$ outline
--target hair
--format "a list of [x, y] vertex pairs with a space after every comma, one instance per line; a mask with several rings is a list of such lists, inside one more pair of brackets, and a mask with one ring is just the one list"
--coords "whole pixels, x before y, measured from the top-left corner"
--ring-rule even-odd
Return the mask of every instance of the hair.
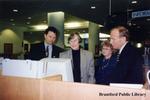
[[113, 28], [112, 27], [111, 31], [115, 29], [117, 29], [119, 31], [120, 37], [126, 37], [127, 42], [128, 41], [130, 36], [129, 37], [129, 32], [127, 28], [123, 26], [117, 26]]
[[73, 39], [76, 34], [78, 37], [79, 43], [83, 42], [82, 41], [82, 38], [80, 37], [79, 32], [74, 32], [72, 33], [71, 33], [68, 39], [68, 43], [71, 39]]
[[47, 35], [50, 30], [52, 32], [55, 33], [56, 37], [58, 37], [59, 32], [55, 27], [51, 26], [50, 26], [44, 31], [45, 32], [43, 33]]
[[105, 40], [107, 41], [102, 42], [102, 48], [103, 46], [110, 47], [112, 51], [113, 49], [113, 47], [109, 40]]

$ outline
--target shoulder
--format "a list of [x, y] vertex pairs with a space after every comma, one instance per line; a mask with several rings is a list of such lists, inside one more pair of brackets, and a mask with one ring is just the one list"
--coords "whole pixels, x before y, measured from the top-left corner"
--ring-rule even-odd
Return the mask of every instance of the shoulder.
[[58, 50], [61, 52], [66, 51], [64, 49], [58, 46], [54, 45], [53, 44], [53, 49]]
[[42, 42], [39, 43], [31, 44], [31, 48], [39, 47], [44, 46], [44, 43]]
[[97, 60], [103, 60], [104, 58], [104, 56], [102, 55], [100, 55]]
[[127, 43], [126, 47], [125, 45], [125, 50], [123, 50], [129, 54], [133, 55], [136, 54], [136, 55], [140, 53], [139, 52], [137, 48], [130, 43]]
[[81, 54], [87, 55], [88, 56], [92, 56], [93, 58], [93, 53], [89, 51], [81, 49]]
[[60, 58], [66, 57], [70, 57], [71, 55], [71, 50], [67, 50], [67, 51], [62, 52], [59, 54]]
[[68, 51], [64, 51], [59, 54], [61, 55], [65, 55], [70, 53], [72, 51], [70, 50], [66, 50]]

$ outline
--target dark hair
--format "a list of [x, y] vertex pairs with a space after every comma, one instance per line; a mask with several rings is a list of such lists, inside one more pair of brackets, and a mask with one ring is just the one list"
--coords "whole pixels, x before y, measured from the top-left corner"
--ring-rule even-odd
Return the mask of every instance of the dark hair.
[[76, 34], [78, 37], [78, 38], [80, 44], [82, 42], [82, 38], [80, 37], [79, 32], [74, 32], [72, 33], [71, 33], [68, 39], [68, 43], [72, 38], [73, 40], [73, 38]]
[[126, 39], [128, 42], [130, 35], [129, 37], [129, 33], [128, 29], [123, 26], [118, 26], [114, 27], [111, 31], [115, 29], [117, 29], [119, 32], [121, 38], [122, 36], [127, 38]]
[[59, 32], [55, 27], [51, 26], [50, 26], [44, 31], [45, 32], [43, 33], [47, 35], [50, 30], [52, 32], [55, 33], [56, 37], [58, 37]]

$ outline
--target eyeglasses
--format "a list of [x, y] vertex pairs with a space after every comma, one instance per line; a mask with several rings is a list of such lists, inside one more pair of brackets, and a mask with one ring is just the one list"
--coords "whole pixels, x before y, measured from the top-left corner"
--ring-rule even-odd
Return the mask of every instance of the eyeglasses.
[[109, 48], [102, 48], [102, 50], [112, 50]]

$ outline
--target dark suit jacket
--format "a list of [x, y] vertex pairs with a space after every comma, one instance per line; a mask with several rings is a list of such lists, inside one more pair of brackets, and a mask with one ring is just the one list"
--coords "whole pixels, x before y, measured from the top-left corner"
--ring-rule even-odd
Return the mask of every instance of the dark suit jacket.
[[106, 59], [104, 62], [104, 58], [105, 59], [103, 55], [102, 56], [101, 55], [97, 61], [96, 60], [95, 68], [96, 66], [95, 70], [95, 74], [96, 84], [99, 84], [108, 85], [112, 82], [112, 78], [111, 78], [113, 70], [115, 69], [116, 65], [116, 55], [112, 55], [111, 58], [106, 61]]
[[[46, 54], [44, 42], [40, 42], [42, 43], [32, 44], [31, 45], [30, 54], [29, 55], [29, 59], [34, 60], [39, 60], [46, 57]], [[53, 45], [52, 46], [52, 58], [58, 58], [59, 57], [59, 53], [65, 50], [63, 50], [63, 49], [57, 46]]]
[[112, 77], [111, 77], [113, 81], [113, 83], [128, 83], [143, 84], [144, 82], [143, 70], [142, 66], [143, 62], [142, 55], [139, 54], [137, 49], [133, 47], [130, 43], [127, 43], [123, 49], [119, 57], [119, 62], [118, 60], [117, 65]]

